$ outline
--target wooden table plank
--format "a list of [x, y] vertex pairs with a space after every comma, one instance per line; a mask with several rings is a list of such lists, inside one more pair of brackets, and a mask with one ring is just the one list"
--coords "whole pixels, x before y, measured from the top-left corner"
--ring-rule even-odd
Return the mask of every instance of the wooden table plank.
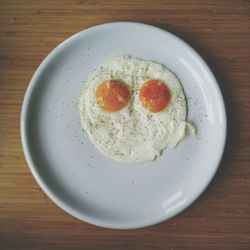
[[[83, 1], [79, 0], [67, 1], [34, 1], [0, 0], [0, 164], [0, 249], [141, 249], [249, 249], [250, 245], [250, 82], [250, 1], [215, 0], [205, 1], [197, 0], [183, 1], [177, 0], [165, 1], [133, 0]], [[163, 28], [178, 35], [192, 45], [205, 59], [217, 77], [224, 96], [228, 113], [228, 139], [225, 153], [217, 175], [205, 193], [188, 209], [173, 219], [155, 226], [137, 230], [111, 230], [96, 227], [80, 221], [67, 214], [55, 205], [40, 189], [29, 171], [21, 148], [19, 128], [21, 104], [29, 81], [37, 67], [48, 53], [63, 40], [81, 30], [94, 25], [113, 21], [133, 21], [149, 23]]]

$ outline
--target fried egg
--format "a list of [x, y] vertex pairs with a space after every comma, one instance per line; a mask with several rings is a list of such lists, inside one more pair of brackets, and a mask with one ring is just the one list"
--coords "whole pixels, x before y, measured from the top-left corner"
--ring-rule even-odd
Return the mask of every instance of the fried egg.
[[117, 161], [131, 163], [147, 161], [153, 160], [160, 155], [163, 149], [167, 147], [173, 148], [184, 138], [186, 131], [186, 127], [193, 127], [186, 121], [187, 111], [186, 102], [182, 86], [174, 74], [161, 64], [155, 62], [134, 58], [129, 56], [113, 57], [94, 70], [85, 82], [79, 101], [79, 107], [82, 125], [87, 132], [94, 145], [104, 154], [110, 158]]

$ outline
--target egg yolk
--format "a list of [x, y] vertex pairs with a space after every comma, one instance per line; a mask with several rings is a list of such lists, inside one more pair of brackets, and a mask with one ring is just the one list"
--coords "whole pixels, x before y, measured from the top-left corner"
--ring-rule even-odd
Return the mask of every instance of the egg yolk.
[[105, 80], [97, 87], [96, 92], [96, 99], [102, 110], [109, 112], [113, 112], [117, 111], [121, 109], [127, 105], [130, 99], [130, 94], [128, 89], [124, 82], [120, 80]]
[[170, 101], [171, 95], [169, 88], [161, 81], [155, 79], [151, 79], [153, 80], [146, 81], [141, 88], [139, 94], [140, 100], [144, 108], [145, 108], [152, 112], [156, 113], [161, 111], [166, 108]]

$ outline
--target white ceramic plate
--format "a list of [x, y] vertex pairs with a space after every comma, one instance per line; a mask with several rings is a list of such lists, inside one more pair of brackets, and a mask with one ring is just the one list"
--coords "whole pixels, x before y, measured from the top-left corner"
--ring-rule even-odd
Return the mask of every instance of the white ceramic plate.
[[[84, 221], [100, 226], [111, 228], [138, 228], [154, 224], [170, 218], [177, 214], [187, 207], [201, 194], [213, 177], [218, 167], [223, 152], [226, 134], [226, 123], [224, 103], [216, 81], [210, 70], [203, 60], [190, 46], [174, 35], [158, 28], [149, 25], [134, 23], [122, 22], [101, 25], [85, 30], [69, 38], [52, 51], [39, 67], [35, 73], [28, 87], [24, 100], [21, 117], [21, 134], [24, 153], [32, 173], [44, 192], [59, 206], [70, 214]], [[164, 65], [176, 74], [181, 81], [187, 97], [188, 107], [188, 119], [196, 125], [198, 132], [196, 136], [189, 136], [174, 149], [166, 149], [161, 157], [155, 161], [139, 164], [126, 164], [118, 163], [107, 158], [94, 147], [81, 127], [79, 114], [76, 105], [85, 80], [92, 71], [107, 59], [119, 55], [129, 55], [143, 59], [153, 60]]]

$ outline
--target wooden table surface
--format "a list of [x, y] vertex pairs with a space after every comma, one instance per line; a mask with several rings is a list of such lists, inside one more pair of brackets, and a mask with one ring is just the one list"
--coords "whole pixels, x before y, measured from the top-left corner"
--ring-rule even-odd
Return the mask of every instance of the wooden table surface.
[[[150, 1], [146, 0], [90, 1], [79, 0], [67, 1], [24, 1], [0, 0], [0, 146], [0, 249], [122, 249], [138, 249], [142, 250], [157, 249], [250, 249], [250, 79], [250, 1], [211, 0], [207, 1], [198, 0], [188, 1]], [[56, 46], [74, 33], [91, 26], [112, 21], [132, 21], [149, 23], [163, 28], [179, 36], [192, 45], [205, 59], [217, 77], [225, 99], [228, 116], [228, 136], [225, 153], [218, 172], [206, 192], [189, 208], [174, 218], [155, 226], [136, 230], [113, 230], [96, 227], [80, 221], [67, 214], [53, 203], [41, 190], [31, 174], [24, 158], [20, 140], [19, 126], [21, 106], [26, 88], [35, 70], [46, 55]]]

